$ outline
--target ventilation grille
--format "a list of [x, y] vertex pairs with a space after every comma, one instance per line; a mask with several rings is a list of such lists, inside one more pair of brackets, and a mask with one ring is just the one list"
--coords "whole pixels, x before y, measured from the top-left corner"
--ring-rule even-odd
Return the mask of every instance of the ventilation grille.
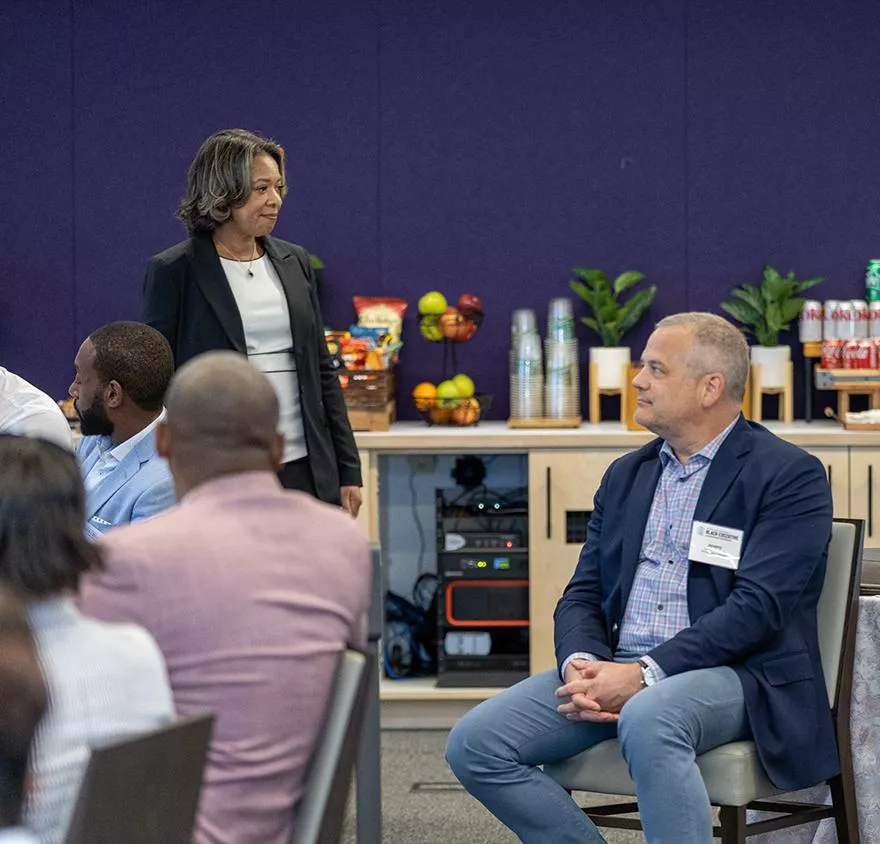
[[583, 544], [586, 540], [588, 523], [592, 514], [592, 510], [570, 510], [566, 512], [566, 542], [570, 544]]

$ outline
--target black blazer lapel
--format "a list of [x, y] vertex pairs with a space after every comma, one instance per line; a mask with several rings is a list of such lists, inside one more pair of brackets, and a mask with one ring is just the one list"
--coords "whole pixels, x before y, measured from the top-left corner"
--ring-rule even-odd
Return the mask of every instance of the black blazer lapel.
[[[288, 304], [294, 350], [301, 353], [309, 335], [309, 324], [313, 314], [313, 309], [310, 302], [307, 275], [296, 253], [285, 248], [284, 244], [270, 237], [264, 237], [261, 241], [281, 281]], [[300, 368], [299, 357], [297, 363]]]
[[213, 310], [224, 331], [227, 335], [234, 349], [242, 354], [246, 354], [246, 343], [241, 317], [212, 240], [210, 234], [200, 233], [193, 236], [194, 278], [203, 295]]
[[625, 512], [625, 523], [618, 528], [624, 531], [620, 578], [621, 591], [619, 613], [619, 619], [623, 616], [637, 568], [643, 539], [646, 526], [661, 470], [661, 462], [658, 455], [660, 444], [658, 441], [657, 450], [640, 464], [633, 478], [632, 485]]

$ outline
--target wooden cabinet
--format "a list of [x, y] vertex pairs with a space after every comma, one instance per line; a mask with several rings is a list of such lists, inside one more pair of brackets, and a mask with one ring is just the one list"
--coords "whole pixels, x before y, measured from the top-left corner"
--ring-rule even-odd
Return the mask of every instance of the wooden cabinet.
[[361, 469], [363, 486], [362, 491], [362, 505], [356, 522], [367, 538], [374, 542], [380, 542], [378, 519], [379, 486], [378, 465], [379, 456], [371, 451], [360, 449]]
[[865, 547], [880, 547], [880, 449], [854, 448], [850, 450], [849, 482], [850, 486], [849, 511], [850, 518], [865, 519]]
[[[806, 449], [821, 461], [825, 467], [831, 488], [833, 504], [833, 516], [840, 518], [846, 518], [850, 516], [850, 449], [843, 447], [829, 447], [827, 448], [812, 448]], [[858, 449], [854, 451], [861, 453], [863, 449]]]
[[627, 451], [618, 449], [594, 449], [590, 450], [552, 450], [532, 451], [529, 456], [529, 554], [530, 576], [530, 671], [534, 674], [555, 667], [553, 636], [553, 612], [557, 602], [574, 571], [593, 505], [593, 497], [608, 466]]

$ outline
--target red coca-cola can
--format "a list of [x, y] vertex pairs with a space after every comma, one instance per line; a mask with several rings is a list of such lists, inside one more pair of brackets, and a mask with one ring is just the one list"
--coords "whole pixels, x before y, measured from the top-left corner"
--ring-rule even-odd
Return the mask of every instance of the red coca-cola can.
[[821, 368], [826, 369], [837, 369], [842, 368], [842, 357], [843, 341], [836, 338], [823, 339], [822, 347]]
[[852, 300], [853, 312], [853, 319], [855, 331], [856, 338], [868, 338], [870, 333], [870, 315], [867, 301], [862, 300]]
[[842, 340], [857, 339], [856, 330], [856, 323], [854, 317], [855, 311], [852, 300], [842, 300], [838, 303], [837, 326], [837, 338]]
[[842, 352], [842, 369], [867, 369], [871, 368], [872, 359], [874, 356], [875, 345], [872, 341], [856, 339], [852, 339], [844, 342]]
[[821, 341], [823, 336], [823, 311], [822, 302], [815, 300], [805, 300], [802, 306], [801, 311], [799, 325], [799, 338], [801, 343]]
[[869, 336], [873, 339], [880, 339], [880, 301], [873, 301], [868, 304], [869, 312]]
[[877, 369], [880, 358], [877, 353], [880, 352], [880, 348], [874, 340], [866, 338], [859, 341], [860, 349], [864, 349], [864, 357], [867, 361], [865, 365], [860, 368], [866, 369]]

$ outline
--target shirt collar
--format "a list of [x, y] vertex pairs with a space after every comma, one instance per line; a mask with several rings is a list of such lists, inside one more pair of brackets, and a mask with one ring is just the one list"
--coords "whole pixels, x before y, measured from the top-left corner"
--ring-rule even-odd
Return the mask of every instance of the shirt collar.
[[139, 432], [121, 443], [108, 449], [107, 446], [112, 442], [109, 437], [103, 438], [107, 441], [99, 444], [102, 459], [119, 463], [126, 457], [146, 438], [153, 435], [159, 423], [165, 419], [166, 412], [164, 406], [159, 416]]
[[[690, 456], [681, 468], [686, 469], [692, 466], [701, 466], [711, 462], [727, 437], [740, 419], [740, 414], [721, 432], [701, 449]], [[664, 469], [672, 461], [679, 463], [670, 444], [664, 440], [660, 449], [660, 458]]]

